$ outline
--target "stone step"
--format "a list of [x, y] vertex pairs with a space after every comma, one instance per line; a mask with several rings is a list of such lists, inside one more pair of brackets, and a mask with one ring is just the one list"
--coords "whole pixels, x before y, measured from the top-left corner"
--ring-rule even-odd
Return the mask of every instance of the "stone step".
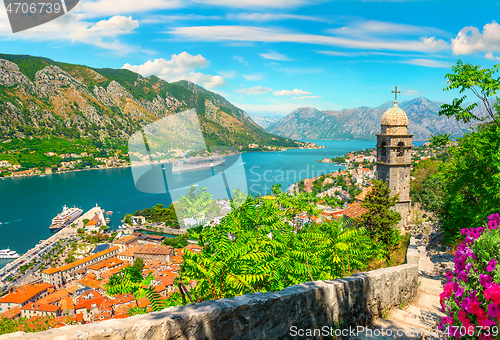
[[[414, 326], [405, 322], [395, 320], [377, 319], [374, 323], [374, 328], [382, 330], [383, 329], [388, 339], [421, 339], [423, 334], [424, 330], [421, 330]], [[387, 335], [389, 329], [393, 335], [390, 336]]]
[[435, 326], [436, 320], [438, 319], [437, 316], [426, 310], [423, 310], [413, 305], [411, 311], [405, 310], [407, 311], [397, 309], [392, 311], [390, 315], [390, 320], [398, 321], [413, 326], [413, 327], [427, 331]]

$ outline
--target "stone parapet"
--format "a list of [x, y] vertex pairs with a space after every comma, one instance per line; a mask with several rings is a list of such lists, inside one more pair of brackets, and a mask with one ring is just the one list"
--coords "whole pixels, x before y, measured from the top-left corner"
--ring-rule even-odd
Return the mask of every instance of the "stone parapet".
[[336, 326], [342, 329], [358, 326], [371, 326], [374, 319], [393, 307], [409, 303], [416, 297], [418, 288], [418, 251], [412, 236], [407, 253], [407, 264], [356, 274], [346, 278], [324, 281], [309, 282], [289, 287], [277, 292], [257, 293], [240, 296], [230, 299], [224, 299], [168, 308], [162, 311], [123, 319], [110, 320], [83, 325], [69, 326], [37, 333], [24, 333], [20, 332], [1, 336], [1, 340], [8, 339], [37, 340], [41, 339], [62, 340], [98, 340], [102, 339], [127, 340], [241, 339], [281, 339], [294, 338], [290, 333], [292, 327], [299, 329], [319, 329]]

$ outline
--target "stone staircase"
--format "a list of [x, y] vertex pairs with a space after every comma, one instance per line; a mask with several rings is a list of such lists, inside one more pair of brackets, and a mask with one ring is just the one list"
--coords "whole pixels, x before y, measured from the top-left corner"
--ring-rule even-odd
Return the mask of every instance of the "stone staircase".
[[396, 339], [438, 339], [440, 338], [435, 331], [441, 319], [444, 315], [440, 310], [439, 294], [443, 291], [443, 287], [442, 283], [444, 279], [443, 275], [436, 274], [433, 261], [427, 255], [426, 247], [421, 240], [415, 241], [419, 251], [419, 285], [418, 294], [415, 300], [410, 304], [390, 311], [387, 318], [382, 318], [375, 320], [372, 329], [373, 333], [365, 332], [365, 334], [351, 339], [358, 340], [377, 339], [381, 340]]

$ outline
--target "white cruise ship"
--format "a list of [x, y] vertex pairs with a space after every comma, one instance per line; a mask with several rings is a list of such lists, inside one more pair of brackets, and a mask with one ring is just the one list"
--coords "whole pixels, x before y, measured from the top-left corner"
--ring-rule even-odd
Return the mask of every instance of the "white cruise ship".
[[0, 259], [11, 259], [18, 258], [20, 255], [15, 251], [11, 250], [8, 248], [6, 249], [0, 250]]
[[56, 230], [61, 229], [67, 225], [68, 225], [78, 218], [83, 212], [83, 210], [75, 207], [71, 208], [67, 208], [67, 206], [64, 206], [62, 212], [58, 214], [55, 218], [52, 219], [52, 224], [50, 227], [51, 230]]
[[199, 170], [214, 167], [224, 163], [225, 159], [220, 156], [212, 156], [208, 157], [197, 157], [187, 158], [180, 160], [174, 161], [172, 165], [172, 172], [179, 172], [184, 171]]

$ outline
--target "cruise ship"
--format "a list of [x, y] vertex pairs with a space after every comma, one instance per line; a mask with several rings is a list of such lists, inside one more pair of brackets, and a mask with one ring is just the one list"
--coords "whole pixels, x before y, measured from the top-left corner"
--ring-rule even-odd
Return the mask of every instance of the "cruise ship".
[[56, 216], [56, 217], [52, 219], [52, 223], [49, 229], [54, 230], [59, 230], [63, 228], [67, 225], [68, 225], [78, 218], [83, 212], [83, 210], [75, 207], [71, 208], [67, 208], [67, 206], [63, 206], [63, 211]]
[[212, 156], [208, 157], [197, 157], [187, 158], [182, 160], [174, 161], [172, 165], [172, 172], [179, 172], [184, 171], [199, 170], [214, 167], [224, 163], [225, 159], [220, 156]]
[[0, 259], [11, 259], [18, 258], [20, 255], [15, 251], [11, 250], [8, 248], [6, 249], [0, 250]]

